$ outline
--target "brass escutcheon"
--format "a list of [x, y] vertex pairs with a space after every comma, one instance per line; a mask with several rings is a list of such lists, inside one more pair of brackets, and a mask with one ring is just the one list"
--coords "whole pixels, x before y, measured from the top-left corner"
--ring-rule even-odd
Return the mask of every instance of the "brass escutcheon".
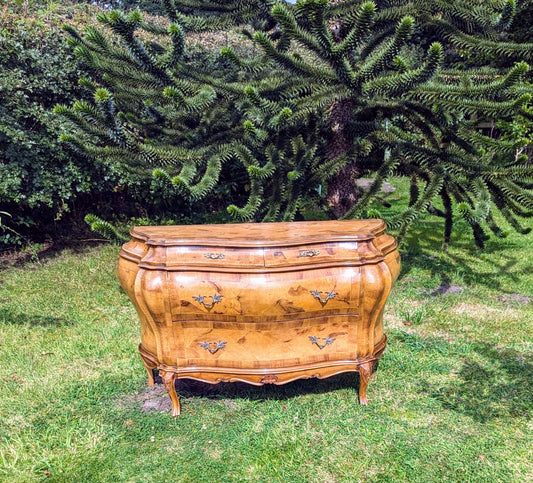
[[[335, 296], [339, 294], [336, 291], [324, 292], [317, 290], [313, 290], [309, 292], [313, 295], [313, 297], [319, 300], [322, 305], [326, 304], [328, 300], [335, 298]], [[323, 293], [327, 294], [325, 298], [324, 299], [321, 295]]]
[[315, 249], [307, 249], [305, 250], [300, 250], [300, 253], [299, 257], [312, 257], [317, 256], [320, 252], [319, 250]]
[[227, 342], [225, 341], [218, 341], [216, 342], [199, 342], [199, 345], [210, 352], [211, 354], [215, 354], [218, 350], [222, 349], [226, 346]]
[[[193, 299], [204, 305], [206, 309], [211, 309], [215, 304], [220, 302], [221, 301], [223, 296], [218, 294], [213, 294], [215, 295], [207, 296], [200, 295], [196, 296], [193, 296]], [[211, 303], [204, 302], [206, 297], [211, 297], [212, 299]]]
[[[313, 336], [309, 336], [309, 338], [312, 344], [316, 344], [320, 349], [322, 349], [326, 346], [332, 344], [335, 340], [335, 338], [327, 337], [329, 338], [324, 338]], [[323, 343], [319, 343], [319, 339], [323, 341]]]
[[224, 259], [225, 257], [226, 256], [222, 253], [215, 253], [209, 252], [204, 255], [205, 258], [212, 259]]

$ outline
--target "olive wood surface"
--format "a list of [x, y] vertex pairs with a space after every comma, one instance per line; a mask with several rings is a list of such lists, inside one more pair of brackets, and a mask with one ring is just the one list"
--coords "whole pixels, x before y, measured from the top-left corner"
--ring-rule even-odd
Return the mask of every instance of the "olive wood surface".
[[241, 381], [256, 385], [283, 384], [302, 378], [325, 378], [344, 372], [360, 372], [359, 399], [361, 404], [367, 404], [366, 389], [376, 363], [386, 346], [382, 317], [384, 304], [401, 267], [395, 240], [385, 233], [384, 221], [368, 220], [249, 224], [137, 227], [131, 231], [132, 239], [122, 247], [118, 268], [120, 282], [136, 308], [141, 322], [141, 341], [139, 351], [148, 376], [149, 386], [154, 384], [154, 370], [158, 369], [172, 402], [172, 416], [180, 415], [180, 403], [175, 387], [176, 378], [188, 378], [210, 383]]

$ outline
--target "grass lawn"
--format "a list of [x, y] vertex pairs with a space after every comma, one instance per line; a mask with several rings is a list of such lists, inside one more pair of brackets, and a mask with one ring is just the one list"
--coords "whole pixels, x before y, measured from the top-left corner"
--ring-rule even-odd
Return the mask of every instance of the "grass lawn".
[[368, 389], [369, 407], [357, 404], [357, 374], [347, 374], [324, 380], [298, 381], [288, 385], [256, 387], [240, 384], [205, 385], [189, 381], [180, 382], [182, 417], [171, 419], [167, 395], [159, 384], [149, 390], [137, 349], [140, 338], [137, 316], [130, 302], [119, 289], [115, 271], [119, 248], [105, 245], [76, 251], [66, 250], [37, 262], [0, 270], [0, 481], [115, 482], [205, 482], [224, 481], [299, 482], [401, 482], [512, 482], [533, 481], [533, 234], [491, 240], [482, 254], [472, 247], [470, 233], [456, 234], [447, 255], [440, 253], [440, 220], [427, 220], [415, 225], [402, 250], [402, 272], [386, 307], [385, 324], [390, 342]]

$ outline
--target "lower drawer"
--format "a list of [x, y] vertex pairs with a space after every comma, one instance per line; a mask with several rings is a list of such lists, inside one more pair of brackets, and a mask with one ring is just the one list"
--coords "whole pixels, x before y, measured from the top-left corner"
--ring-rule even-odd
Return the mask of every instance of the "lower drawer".
[[340, 317], [319, 317], [288, 322], [266, 323], [223, 323], [195, 321], [173, 322], [175, 336], [178, 341], [177, 366], [181, 367], [188, 366], [242, 368], [274, 368], [322, 361], [355, 359], [357, 351], [358, 329], [359, 316], [344, 316]]

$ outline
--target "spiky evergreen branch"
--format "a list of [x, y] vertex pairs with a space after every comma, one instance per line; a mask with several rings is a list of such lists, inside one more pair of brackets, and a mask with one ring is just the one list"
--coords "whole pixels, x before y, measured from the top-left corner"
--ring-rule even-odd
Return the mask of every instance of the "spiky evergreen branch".
[[[101, 19], [122, 41], [122, 50], [113, 46], [96, 30], [84, 36], [70, 31], [78, 55], [97, 72], [118, 108], [114, 114], [102, 100], [96, 112], [86, 105], [63, 114], [95, 140], [86, 151], [115, 162], [129, 150], [132, 166], [149, 168], [162, 189], [195, 201], [214, 188], [224, 165], [238, 162], [249, 181], [248, 199], [238, 207], [234, 202], [228, 210], [240, 220], [293, 220], [304, 201], [322, 186], [335, 183], [337, 169], [350, 165], [376, 176], [371, 188], [344, 216], [353, 217], [366, 211], [386, 177], [393, 173], [413, 179], [411, 205], [396, 221], [401, 237], [425, 209], [445, 218], [444, 241], [449, 243], [453, 221], [453, 207], [471, 225], [476, 242], [481, 246], [485, 238], [483, 224], [497, 234], [503, 233], [491, 215], [495, 206], [513, 227], [521, 228], [515, 216], [527, 216], [532, 199], [523, 180], [532, 180], [532, 168], [513, 156], [517, 146], [511, 142], [498, 142], [475, 131], [474, 119], [509, 118], [519, 112], [527, 116], [528, 91], [522, 82], [529, 69], [524, 61], [504, 73], [492, 67], [462, 71], [443, 67], [443, 56], [451, 46], [466, 47], [482, 62], [495, 52], [520, 61], [529, 58], [530, 47], [501, 41], [502, 32], [513, 23], [514, 0], [482, 2], [429, 0], [423, 4], [399, 0], [375, 2], [302, 0], [294, 6], [275, 2], [164, 0], [169, 20], [168, 41], [151, 48], [137, 39], [136, 31], [148, 27], [136, 13], [126, 17], [111, 12]], [[220, 79], [184, 60], [184, 31], [218, 28], [238, 22], [249, 22], [257, 31], [250, 35], [263, 52], [263, 58], [243, 61], [229, 48], [223, 54], [240, 72], [240, 81]], [[425, 61], [405, 51], [422, 31], [432, 42]], [[222, 113], [226, 108], [236, 115], [220, 127], [210, 112]], [[433, 208], [434, 198], [441, 197], [444, 211]], [[342, 120], [335, 117], [347, 105], [350, 111]], [[83, 149], [83, 142], [68, 138], [76, 149]]]
[[91, 230], [100, 234], [117, 244], [121, 244], [127, 241], [129, 238], [127, 235], [120, 232], [110, 223], [94, 215], [88, 214], [85, 218], [86, 223], [90, 226]]
[[[481, 30], [489, 32], [488, 37], [494, 43], [497, 35], [490, 34], [490, 25], [510, 24], [513, 7], [509, 2], [501, 18], [506, 18], [500, 23], [493, 21], [496, 14], [481, 19], [475, 18], [481, 11], [488, 12], [492, 6], [471, 10], [467, 3], [453, 5], [447, 10], [441, 1], [438, 8], [446, 10], [443, 17], [431, 17], [437, 2], [429, 2], [426, 8], [422, 7], [422, 16], [406, 4], [400, 9], [393, 8], [375, 16], [376, 28], [392, 21], [399, 22], [393, 35], [384, 27], [379, 34], [380, 40], [369, 41], [355, 56], [339, 58], [338, 53], [343, 51], [339, 46], [327, 45], [331, 38], [320, 33], [317, 26], [313, 24], [318, 10], [322, 15], [327, 10], [322, 2], [309, 0], [301, 3], [296, 15], [285, 7], [276, 7], [271, 13], [280, 23], [285, 35], [309, 49], [329, 66], [339, 83], [349, 88], [353, 95], [353, 117], [386, 117], [395, 125], [393, 131], [396, 141], [376, 131], [365, 135], [372, 145], [384, 150], [383, 141], [390, 152], [399, 151], [406, 140], [409, 147], [423, 147], [428, 140], [433, 146], [432, 155], [420, 148], [402, 159], [396, 171], [400, 174], [417, 173], [428, 181], [425, 195], [413, 202], [401, 218], [400, 237], [404, 234], [410, 224], [430, 202], [431, 198], [440, 194], [446, 207], [445, 241], [448, 241], [452, 223], [449, 193], [454, 193], [461, 212], [473, 228], [476, 243], [482, 245], [484, 237], [480, 223], [488, 218], [491, 201], [502, 193], [510, 203], [516, 201], [511, 198], [512, 189], [508, 186], [498, 193], [480, 189], [467, 183], [480, 174], [497, 179], [498, 167], [489, 164], [480, 169], [477, 153], [479, 147], [472, 143], [474, 136], [467, 136], [463, 128], [465, 116], [476, 115], [499, 117], [509, 117], [521, 110], [529, 102], [530, 96], [516, 89], [529, 67], [522, 61], [501, 78], [489, 74], [487, 81], [480, 84], [474, 77], [474, 83], [466, 82], [457, 86], [453, 80], [446, 80], [446, 72], [435, 75], [442, 59], [442, 49], [438, 43], [431, 47], [427, 68], [411, 69], [402, 61], [400, 74], [394, 72], [392, 61], [413, 31], [414, 17], [425, 17], [443, 40], [449, 40], [451, 35], [458, 32], [465, 38], [474, 39], [473, 35]], [[313, 71], [314, 66], [300, 62], [297, 66], [284, 54], [276, 51], [272, 44], [260, 41], [266, 55], [284, 67], [313, 76], [315, 83], [329, 82], [322, 66], [320, 72]], [[379, 172], [372, 188], [346, 216], [354, 216], [375, 195], [384, 174]], [[350, 27], [355, 24], [355, 5], [346, 5], [349, 21], [340, 28], [342, 43], [350, 34]], [[428, 117], [418, 115], [416, 107], [412, 114], [407, 110], [406, 101], [427, 111], [426, 105], [434, 104], [435, 113]], [[513, 226], [517, 226], [506, 210], [501, 210], [505, 203], [499, 203], [500, 210]], [[532, 171], [530, 167], [517, 166], [515, 170], [523, 175]], [[388, 97], [395, 100], [394, 113], [386, 106]], [[444, 141], [453, 145], [441, 151], [435, 148]], [[333, 9], [338, 19], [346, 11], [338, 6]], [[497, 148], [499, 157], [509, 152], [508, 146]], [[522, 193], [519, 203], [527, 203], [528, 196]], [[446, 177], [441, 174], [443, 165], [448, 167]], [[506, 53], [505, 45], [501, 45], [497, 52]], [[366, 161], [362, 159], [358, 162], [363, 169]], [[477, 136], [476, 142], [484, 140]]]

